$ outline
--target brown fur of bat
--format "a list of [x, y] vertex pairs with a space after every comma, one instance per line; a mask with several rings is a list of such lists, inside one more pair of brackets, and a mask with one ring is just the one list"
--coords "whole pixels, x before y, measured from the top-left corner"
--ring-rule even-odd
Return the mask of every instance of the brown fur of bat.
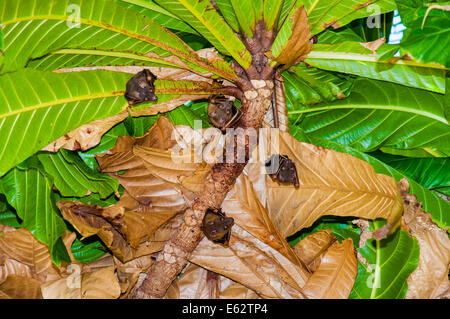
[[241, 110], [235, 106], [234, 101], [228, 99], [223, 95], [214, 95], [210, 97], [208, 105], [208, 114], [210, 122], [216, 127], [222, 130], [231, 127], [239, 120], [242, 115]]
[[[299, 188], [299, 181], [295, 163], [286, 155], [273, 154], [265, 163], [267, 172], [271, 177], [272, 179], [277, 181], [281, 183], [289, 184], [293, 184], [295, 188]], [[278, 166], [275, 165], [277, 158], [278, 156]]]
[[144, 69], [137, 73], [127, 82], [125, 96], [130, 106], [149, 101], [157, 101], [158, 99], [155, 93], [155, 89], [154, 82], [157, 78], [149, 69]]
[[212, 241], [216, 243], [222, 244], [228, 246], [229, 241], [231, 234], [231, 229], [234, 222], [234, 218], [228, 217], [219, 209], [218, 210], [208, 209], [205, 214], [202, 224], [202, 229], [206, 237]]

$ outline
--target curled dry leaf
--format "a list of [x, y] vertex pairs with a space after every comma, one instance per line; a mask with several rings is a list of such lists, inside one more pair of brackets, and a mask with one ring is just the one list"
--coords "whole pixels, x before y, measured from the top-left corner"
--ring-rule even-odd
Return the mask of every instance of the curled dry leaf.
[[[309, 22], [307, 14], [304, 6], [300, 6], [295, 11], [291, 17], [289, 18], [292, 23], [291, 34], [287, 42], [279, 49], [280, 53], [275, 57], [272, 58], [280, 64], [285, 65], [286, 68], [301, 61], [311, 50], [310, 38], [311, 38]], [[272, 54], [276, 54], [273, 49], [272, 47]]]
[[358, 265], [356, 256], [353, 245], [352, 239], [349, 238], [340, 243], [336, 241], [328, 249], [325, 254], [322, 255], [320, 264], [316, 270], [311, 276], [303, 288], [303, 292], [308, 298], [319, 299], [347, 299], [353, 287], [357, 272]]
[[[269, 216], [283, 236], [289, 236], [304, 228], [311, 226], [317, 219], [324, 215], [353, 216], [368, 219], [385, 218], [389, 229], [392, 233], [399, 224], [403, 208], [403, 204], [394, 179], [386, 175], [376, 173], [370, 164], [350, 155], [300, 142], [286, 132], [280, 132], [279, 139], [272, 139], [271, 143], [279, 142], [279, 154], [287, 155], [290, 159], [294, 161], [297, 169], [300, 187], [296, 189], [290, 185], [280, 184], [266, 177], [267, 187], [267, 204]], [[276, 145], [272, 145], [272, 149], [276, 149]]]
[[448, 276], [450, 265], [450, 241], [447, 231], [443, 230], [432, 221], [431, 215], [423, 211], [421, 207], [421, 203], [417, 201], [417, 196], [408, 194], [410, 185], [406, 179], [402, 179], [398, 185], [404, 201], [404, 207], [403, 226], [409, 233], [417, 239], [420, 249], [419, 264], [417, 268], [412, 272], [407, 281], [408, 289], [406, 296], [407, 299], [418, 299], [439, 298], [450, 290], [450, 282]]
[[25, 277], [17, 275], [9, 275], [4, 281], [0, 283], [0, 299], [42, 299], [41, 286], [41, 282], [33, 278]]
[[146, 272], [153, 263], [155, 258], [153, 255], [146, 255], [137, 258], [123, 264], [118, 258], [114, 258], [114, 262], [116, 266], [116, 273], [121, 289], [121, 294], [120, 298], [127, 298], [129, 294], [133, 291], [140, 275]]
[[[259, 201], [250, 181], [246, 175], [242, 174], [236, 181], [235, 185], [232, 190], [228, 193], [222, 205], [222, 210], [230, 217], [234, 218], [235, 223], [260, 240], [282, 254], [292, 262], [302, 268], [302, 263], [284, 238], [280, 234], [276, 227], [272, 223], [265, 209]], [[303, 275], [308, 276], [306, 268]]]
[[[104, 208], [96, 206], [90, 206], [74, 201], [61, 201], [57, 203], [64, 218], [72, 224], [73, 226], [82, 236], [87, 237], [94, 235], [98, 235], [103, 242], [121, 262], [127, 262], [141, 256], [148, 255], [157, 251], [161, 250], [165, 242], [180, 224], [179, 218], [166, 217], [168, 221], [161, 222], [164, 217], [159, 216], [153, 217], [152, 214], [139, 213], [131, 214], [124, 209], [120, 200], [115, 206]], [[123, 214], [117, 215], [121, 218], [111, 218], [109, 213], [112, 209], [123, 210]]]
[[257, 293], [260, 297], [267, 298], [304, 298], [300, 287], [304, 285], [307, 279], [301, 268], [293, 263], [279, 252], [253, 236], [238, 225], [234, 225], [232, 229], [232, 235], [230, 239], [229, 247], [226, 248], [212, 242], [205, 238], [201, 241], [190, 257], [191, 262], [209, 270], [227, 277], [239, 283], [243, 284]]
[[225, 277], [202, 268], [194, 264], [189, 264], [181, 275], [179, 279], [175, 280], [169, 290], [165, 297], [169, 299], [258, 299], [259, 297], [255, 292], [248, 288]]
[[[147, 132], [144, 136], [137, 138], [129, 136], [120, 136], [114, 147], [109, 150], [104, 154], [97, 154], [96, 157], [102, 171], [109, 173], [118, 180], [131, 196], [139, 202], [140, 210], [147, 212], [179, 212], [184, 210], [187, 206], [185, 200], [181, 191], [169, 183], [151, 173], [146, 167], [142, 159], [133, 153], [133, 147], [137, 145], [145, 147], [151, 147], [162, 151], [167, 150], [175, 145], [176, 141], [172, 138], [174, 127], [168, 118], [161, 116]], [[126, 172], [120, 175], [116, 172], [126, 170]]]
[[[0, 237], [0, 260], [12, 259], [24, 265], [28, 266], [32, 274], [32, 277], [42, 283], [46, 281], [49, 277], [59, 276], [60, 273], [58, 269], [52, 262], [51, 256], [47, 246], [41, 243], [26, 229], [20, 229], [6, 233]], [[22, 275], [29, 271], [21, 272], [14, 273], [14, 275]], [[18, 268], [19, 264], [14, 263]]]
[[120, 286], [115, 275], [115, 267], [111, 254], [105, 254], [99, 259], [88, 264], [74, 263], [68, 266], [66, 270], [61, 275], [61, 277], [48, 281], [42, 285], [42, 294], [45, 299], [114, 299], [119, 297], [120, 293]]
[[126, 240], [121, 230], [122, 219], [114, 222], [102, 216], [103, 208], [96, 206], [88, 206], [76, 201], [62, 201], [57, 203], [58, 206], [64, 218], [72, 224], [77, 231], [85, 237], [97, 235], [113, 253], [118, 258], [123, 261], [128, 261], [137, 257], [151, 253], [160, 249], [159, 245], [141, 245], [137, 248], [133, 248]]
[[308, 269], [310, 272], [314, 272], [320, 264], [321, 260], [321, 257], [336, 240], [335, 236], [331, 235], [329, 230], [324, 230], [311, 234], [307, 236], [299, 242], [293, 247], [294, 251]]

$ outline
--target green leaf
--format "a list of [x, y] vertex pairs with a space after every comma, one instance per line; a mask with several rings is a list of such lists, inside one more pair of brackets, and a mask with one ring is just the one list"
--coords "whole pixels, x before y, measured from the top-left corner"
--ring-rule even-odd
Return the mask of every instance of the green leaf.
[[[332, 45], [324, 44], [320, 44], [314, 45], [312, 50], [308, 55], [304, 62], [316, 67], [327, 70], [348, 73], [374, 79], [386, 81], [429, 90], [440, 93], [445, 93], [445, 78], [446, 70], [439, 66], [421, 63], [410, 60], [400, 60], [393, 64], [385, 60], [383, 61], [377, 59], [370, 50], [366, 49], [358, 42], [344, 42]], [[390, 49], [391, 45], [384, 44], [379, 49], [380, 53]]]
[[253, 38], [253, 33], [255, 29], [255, 25], [262, 19], [264, 9], [262, 0], [229, 0], [232, 6], [237, 19], [243, 34], [249, 38]]
[[274, 30], [276, 25], [278, 21], [279, 16], [282, 10], [283, 5], [285, 1], [281, 0], [272, 0], [270, 1], [264, 1], [264, 19], [265, 25], [267, 30]]
[[209, 1], [185, 0], [155, 0], [159, 5], [177, 16], [190, 25], [198, 32], [211, 42], [219, 51], [227, 55], [231, 55], [243, 68], [248, 68], [251, 62], [251, 55], [242, 42], [228, 25], [221, 17]]
[[231, 3], [231, 0], [215, 0], [215, 2], [221, 14], [224, 19], [228, 24], [235, 32], [239, 32], [239, 22], [237, 18]]
[[299, 115], [305, 114], [299, 123], [307, 136], [335, 141], [343, 145], [351, 146], [359, 150], [368, 152], [387, 147], [398, 151], [407, 150], [422, 150], [434, 156], [442, 154], [449, 157], [450, 151], [450, 132], [444, 109], [444, 95], [384, 82], [364, 79], [357, 79], [349, 97], [345, 99], [289, 111], [291, 121], [295, 121]]
[[316, 221], [312, 226], [303, 229], [297, 233], [291, 236], [287, 239], [290, 245], [293, 246], [307, 236], [322, 230], [330, 230], [331, 232], [340, 242], [351, 237], [356, 250], [358, 247], [360, 236], [360, 229], [356, 225], [352, 223], [353, 218], [333, 216], [323, 216]]
[[379, 16], [363, 18], [353, 21], [346, 26], [353, 30], [362, 38], [364, 42], [368, 42], [376, 40], [383, 37], [387, 40], [389, 39], [390, 31], [391, 31], [394, 14], [394, 12], [389, 12]]
[[375, 14], [379, 14], [392, 11], [396, 9], [396, 3], [392, 0], [376, 0], [372, 1], [360, 0], [336, 0], [332, 1], [322, 0], [304, 0], [303, 2], [307, 11], [310, 23], [311, 34], [318, 34], [332, 24], [334, 28], [341, 27], [356, 19], [370, 16]]
[[277, 26], [277, 30], [279, 30], [281, 28], [289, 14], [289, 13], [296, 2], [298, 0], [283, 0], [282, 8], [281, 9], [280, 16], [278, 20]]
[[450, 45], [450, 13], [446, 12], [448, 16], [444, 17], [428, 16], [422, 28], [422, 25], [424, 17], [420, 17], [412, 22], [404, 32], [404, 35], [400, 45], [403, 51], [409, 53], [414, 59], [423, 63], [430, 63], [432, 62], [450, 68], [450, 56], [447, 52]]
[[406, 176], [414, 180], [426, 188], [435, 190], [444, 194], [450, 196], [450, 158], [409, 158], [376, 152], [370, 155], [372, 155], [392, 167], [401, 172]]
[[58, 213], [58, 210], [55, 204], [52, 190], [53, 182], [50, 178], [34, 168], [23, 170], [15, 168], [3, 177], [0, 180], [4, 193], [10, 205], [13, 206], [22, 221], [21, 227], [28, 229], [39, 241], [47, 245], [54, 261], [58, 264], [62, 260], [66, 260], [67, 254], [63, 244], [61, 247], [60, 238], [67, 229], [63, 219]]
[[[99, 70], [67, 73], [58, 73], [44, 72], [28, 69], [6, 74], [0, 77], [0, 156], [2, 160], [0, 164], [0, 175], [39, 150], [68, 132], [86, 123], [117, 114], [126, 109], [128, 104], [124, 97], [126, 83], [131, 76], [124, 73]], [[145, 103], [135, 106], [132, 110], [138, 110], [150, 107], [155, 104], [169, 101], [185, 94], [206, 95], [219, 94], [222, 85], [218, 83], [209, 84], [204, 82], [156, 80], [155, 84], [158, 101]], [[20, 95], [19, 92], [28, 92]]]
[[337, 44], [343, 42], [351, 41], [356, 42], [364, 42], [362, 38], [350, 28], [347, 26], [348, 27], [341, 28], [335, 31], [328, 29], [318, 35], [318, 43], [321, 44]]
[[[405, 175], [392, 167], [373, 157], [354, 148], [331, 141], [319, 138], [307, 137], [299, 127], [295, 126], [291, 126], [291, 134], [296, 138], [301, 141], [334, 150], [340, 152], [347, 153], [365, 161], [372, 165], [377, 173], [388, 175], [393, 177], [396, 181], [400, 181]], [[442, 228], [450, 227], [450, 214], [447, 213], [450, 211], [450, 203], [441, 198], [416, 182], [412, 178], [407, 178], [410, 185], [410, 193], [416, 195], [419, 201], [423, 204], [422, 206], [424, 210], [432, 215], [432, 220]]]
[[344, 98], [349, 95], [353, 82], [349, 77], [341, 76], [335, 74], [331, 72], [324, 71], [316, 68], [307, 67], [303, 64], [294, 65], [289, 70], [282, 73], [285, 82], [286, 96], [286, 100], [289, 110], [295, 110], [300, 109], [305, 105], [311, 105], [326, 101], [330, 102], [335, 100]]
[[[0, 193], [0, 224], [6, 225], [11, 227], [20, 228], [20, 224], [21, 222], [11, 206], [8, 203], [5, 196], [4, 195]], [[2, 192], [1, 183], [0, 181], [0, 192]]]
[[364, 247], [357, 250], [367, 261], [368, 266], [359, 260], [358, 265], [358, 272], [353, 289], [349, 297], [351, 299], [404, 299], [407, 291], [407, 279], [412, 272], [416, 269], [419, 261], [419, 246], [417, 241], [414, 237], [410, 237], [405, 230], [397, 230], [394, 234], [380, 241], [369, 239]]
[[127, 59], [158, 63], [168, 64], [165, 57], [174, 55], [182, 60], [174, 62], [180, 67], [197, 70], [202, 73], [208, 73], [212, 72], [222, 77], [233, 80], [234, 72], [228, 64], [219, 61], [211, 65], [197, 55], [190, 47], [174, 34], [147, 17], [113, 2], [104, 0], [74, 0], [69, 2], [49, 2], [45, 0], [19, 0], [17, 1], [1, 1], [0, 6], [0, 21], [2, 21], [5, 45], [5, 61], [1, 73], [13, 71], [25, 66], [30, 60], [40, 58], [47, 55], [54, 55], [52, 63], [61, 57], [64, 59], [73, 58], [82, 66], [86, 58], [89, 64], [102, 64], [123, 63]]
[[151, 1], [141, 0], [112, 0], [123, 6], [146, 16], [159, 24], [164, 27], [175, 30], [190, 33], [196, 34], [198, 33], [187, 24], [183, 21], [163, 8]]
[[117, 114], [128, 105], [123, 95], [126, 82], [130, 78], [126, 74], [115, 72], [95, 71], [59, 74], [25, 69], [13, 73], [9, 73], [0, 77], [0, 159], [0, 176], [4, 174], [11, 168], [66, 133], [86, 123]]
[[118, 198], [114, 195], [112, 195], [107, 198], [100, 198], [99, 194], [95, 193], [91, 193], [90, 195], [83, 197], [63, 197], [61, 196], [57, 193], [55, 193], [56, 202], [61, 201], [78, 201], [87, 205], [97, 205], [101, 207], [106, 207], [111, 206], [117, 203], [118, 202]]
[[101, 198], [105, 198], [117, 191], [119, 184], [117, 180], [105, 174], [102, 174], [95, 170], [90, 169], [81, 159], [76, 152], [60, 149], [58, 153], [43, 152], [39, 153], [37, 157], [44, 167], [46, 173], [52, 176], [56, 187], [63, 197], [74, 196], [81, 197], [86, 196], [93, 192], [99, 194]]
[[83, 263], [88, 263], [96, 260], [105, 254], [106, 248], [100, 240], [92, 241], [92, 237], [85, 239], [91, 242], [85, 243], [76, 238], [72, 245], [71, 250], [74, 257], [78, 262]]

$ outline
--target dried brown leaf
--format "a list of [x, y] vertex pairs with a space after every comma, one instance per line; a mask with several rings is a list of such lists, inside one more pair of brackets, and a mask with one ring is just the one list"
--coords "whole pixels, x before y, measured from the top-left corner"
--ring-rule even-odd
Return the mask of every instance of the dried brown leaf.
[[[96, 157], [103, 172], [107, 172], [117, 179], [130, 195], [139, 202], [141, 211], [162, 213], [183, 211], [187, 206], [181, 191], [165, 181], [152, 174], [145, 166], [143, 161], [138, 157], [134, 155], [133, 150], [134, 145], [138, 145], [156, 148], [157, 149], [166, 150], [175, 145], [175, 140], [171, 138], [174, 127], [168, 118], [161, 116], [147, 132], [144, 136], [137, 138], [126, 136], [120, 136], [114, 147], [103, 154], [98, 154]], [[120, 175], [116, 172], [126, 170], [126, 172]]]
[[[254, 236], [282, 254], [287, 258], [300, 267], [301, 263], [290, 246], [280, 234], [276, 227], [272, 223], [266, 211], [258, 199], [250, 181], [246, 175], [241, 175], [236, 181], [235, 185], [232, 190], [228, 193], [222, 205], [222, 210], [230, 217], [234, 217], [235, 223]], [[304, 275], [308, 275], [305, 268]]]
[[421, 207], [421, 203], [417, 201], [416, 195], [409, 195], [409, 184], [406, 179], [402, 179], [399, 183], [399, 189], [402, 195], [404, 203], [403, 227], [407, 229], [410, 235], [414, 236], [417, 240], [420, 248], [419, 265], [408, 278], [408, 289], [406, 299], [418, 299], [439, 298], [450, 289], [450, 282], [448, 276], [450, 268], [450, 241], [447, 231], [443, 230], [432, 221], [431, 215], [423, 211]]
[[321, 262], [319, 266], [309, 279], [303, 289], [304, 293], [308, 298], [317, 299], [347, 299], [353, 287], [357, 272], [358, 265], [356, 255], [353, 246], [353, 241], [349, 238], [340, 243], [336, 241], [321, 258]]
[[294, 250], [297, 255], [307, 267], [309, 271], [314, 272], [320, 264], [321, 257], [335, 241], [337, 239], [327, 230], [319, 231], [309, 235], [304, 238], [293, 247]]
[[[297, 189], [288, 184], [280, 184], [266, 177], [267, 189], [267, 204], [269, 216], [283, 236], [289, 236], [304, 228], [311, 226], [317, 219], [324, 215], [353, 216], [367, 219], [386, 218], [391, 233], [398, 226], [403, 208], [403, 204], [394, 179], [386, 175], [375, 173], [373, 167], [366, 162], [347, 154], [326, 149], [298, 141], [288, 133], [280, 132], [279, 139], [279, 153], [287, 156], [295, 163], [298, 174], [300, 185]], [[270, 143], [278, 143], [277, 139], [273, 139]], [[272, 145], [272, 149], [276, 149], [276, 145]]]
[[206, 238], [201, 241], [190, 257], [191, 262], [209, 270], [227, 277], [253, 290], [260, 296], [264, 298], [303, 298], [300, 287], [304, 285], [307, 279], [302, 270], [279, 252], [253, 236], [238, 225], [233, 225], [232, 234], [229, 245], [227, 248], [212, 242]]
[[37, 280], [33, 278], [18, 276], [20, 275], [9, 275], [0, 285], [0, 299], [42, 299], [41, 287], [41, 283]]
[[146, 255], [137, 258], [133, 260], [126, 263], [122, 263], [118, 258], [113, 258], [116, 266], [116, 272], [117, 276], [121, 289], [121, 294], [120, 298], [127, 298], [132, 291], [138, 279], [141, 274], [146, 272], [153, 263], [155, 258], [154, 256], [150, 255]]
[[75, 263], [68, 266], [62, 277], [47, 281], [42, 287], [42, 293], [45, 299], [115, 299], [119, 297], [120, 293], [120, 286], [115, 274], [115, 266], [111, 254], [106, 254], [99, 259], [93, 262], [86, 264]]
[[[33, 275], [33, 277], [41, 282], [45, 282], [48, 277], [59, 276], [59, 271], [53, 263], [47, 246], [41, 243], [26, 229], [20, 229], [6, 233], [0, 237], [0, 261], [3, 257], [5, 262], [8, 259], [12, 259], [29, 267], [29, 269]], [[8, 272], [8, 274], [21, 275], [28, 273], [23, 267], [16, 263], [14, 263], [14, 268], [7, 268], [13, 265], [10, 264], [2, 270]]]
[[[85, 237], [97, 235], [112, 252], [118, 258], [124, 262], [131, 260], [140, 256], [150, 254], [161, 249], [161, 243], [142, 242], [135, 248], [128, 242], [122, 230], [123, 226], [123, 220], [113, 221], [107, 219], [100, 214], [104, 210], [97, 206], [88, 206], [76, 201], [63, 201], [56, 203], [61, 211], [64, 218], [71, 223], [76, 230]], [[147, 226], [140, 224], [128, 225], [128, 232], [131, 227], [141, 228]], [[140, 232], [145, 234], [145, 231]]]
[[311, 36], [310, 31], [309, 22], [305, 8], [303, 6], [299, 7], [291, 18], [293, 22], [292, 33], [287, 43], [283, 47], [280, 55], [274, 59], [275, 61], [288, 67], [301, 61], [311, 50], [311, 45], [310, 40]]
[[175, 280], [169, 290], [165, 297], [169, 299], [258, 299], [260, 298], [255, 292], [248, 288], [225, 277], [202, 268], [194, 264], [189, 264], [179, 279]]

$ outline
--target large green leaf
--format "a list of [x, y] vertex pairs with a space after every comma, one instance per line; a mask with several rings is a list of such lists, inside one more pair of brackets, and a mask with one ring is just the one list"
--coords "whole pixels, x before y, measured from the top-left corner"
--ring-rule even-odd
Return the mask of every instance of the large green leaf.
[[375, 158], [354, 148], [331, 141], [319, 138], [308, 137], [298, 126], [291, 126], [291, 132], [298, 140], [341, 152], [347, 153], [365, 161], [372, 165], [377, 173], [388, 175], [393, 177], [396, 181], [400, 181], [403, 177], [407, 177], [410, 187], [410, 193], [417, 195], [418, 201], [422, 202], [422, 206], [424, 210], [432, 215], [433, 221], [437, 223], [442, 228], [450, 227], [450, 214], [447, 213], [450, 211], [450, 203], [446, 201], [408, 177], [403, 173]]
[[196, 34], [198, 33], [187, 24], [183, 21], [171, 13], [150, 0], [112, 0], [123, 6], [146, 16], [158, 23], [164, 27], [179, 31]]
[[239, 38], [233, 31], [228, 24], [224, 22], [222, 18], [209, 1], [187, 0], [155, 0], [159, 5], [177, 16], [190, 25], [198, 32], [214, 45], [219, 51], [225, 54], [230, 55], [244, 68], [248, 68], [251, 62], [251, 58], [250, 53]]
[[[28, 61], [50, 55], [56, 55], [52, 59], [76, 59], [80, 65], [122, 63], [128, 59], [167, 65], [175, 64], [204, 73], [214, 73], [222, 77], [232, 80], [234, 72], [228, 64], [220, 60], [213, 65], [200, 58], [190, 47], [174, 34], [147, 17], [113, 2], [104, 0], [76, 0], [68, 2], [50, 2], [43, 0], [20, 0], [16, 1], [1, 1], [0, 6], [0, 21], [2, 21], [5, 46], [5, 59], [1, 72], [13, 71], [26, 65]], [[173, 55], [180, 59], [172, 59], [169, 64], [165, 58]], [[77, 12], [79, 16], [75, 19]]]
[[221, 15], [224, 19], [235, 32], [239, 32], [239, 23], [238, 21], [230, 0], [215, 0], [215, 2], [218, 8]]
[[362, 79], [357, 79], [349, 97], [345, 99], [289, 111], [291, 120], [296, 120], [298, 116], [303, 115], [300, 124], [308, 136], [335, 141], [343, 145], [348, 145], [362, 151], [372, 151], [382, 148], [396, 149], [399, 154], [403, 151], [421, 151], [421, 155], [428, 154], [428, 156], [445, 157], [450, 155], [450, 133], [449, 126], [445, 113], [444, 95], [381, 81]]
[[[313, 66], [323, 69], [357, 75], [364, 77], [392, 82], [414, 87], [421, 88], [440, 93], [445, 93], [445, 77], [446, 69], [435, 65], [424, 64], [410, 60], [400, 60], [393, 64], [387, 61], [381, 61], [369, 50], [364, 47], [358, 42], [344, 42], [332, 45], [324, 44], [320, 44], [314, 45], [305, 62]], [[378, 49], [381, 51], [386, 51], [390, 50], [390, 45], [385, 44]]]
[[6, 74], [0, 77], [0, 159], [0, 176], [7, 172], [12, 167], [27, 158], [38, 150], [70, 131], [88, 122], [117, 114], [125, 108], [127, 103], [123, 96], [125, 85], [130, 75], [114, 72], [98, 71], [75, 73], [57, 74], [24, 69], [17, 72]]
[[292, 67], [289, 70], [282, 73], [285, 82], [286, 98], [286, 102], [290, 110], [295, 110], [302, 109], [306, 105], [313, 105], [325, 101], [329, 101], [330, 102], [339, 99], [345, 98], [350, 92], [353, 82], [349, 77], [337, 75], [333, 73], [315, 68], [307, 67], [303, 64], [299, 64]]
[[60, 238], [67, 229], [63, 219], [59, 214], [53, 198], [54, 195], [52, 191], [53, 181], [47, 176], [42, 173], [36, 168], [31, 168], [24, 170], [16, 168], [0, 179], [0, 185], [10, 205], [13, 206], [22, 221], [21, 227], [28, 229], [38, 240], [47, 245], [55, 262], [58, 262], [62, 259], [68, 259], [61, 256], [67, 256], [64, 246], [61, 246]]
[[267, 30], [274, 30], [276, 25], [278, 21], [279, 16], [282, 11], [282, 8], [285, 1], [281, 0], [272, 0], [270, 1], [264, 1], [264, 19], [265, 25]]
[[[28, 69], [6, 74], [0, 77], [0, 159], [0, 176], [15, 165], [68, 132], [86, 123], [114, 115], [126, 109], [128, 104], [124, 97], [126, 83], [131, 76], [125, 73], [96, 70], [91, 71], [68, 73], [58, 73], [44, 72]], [[154, 104], [171, 101], [185, 94], [195, 94], [197, 99], [203, 94], [206, 96], [220, 93], [220, 83], [210, 84], [203, 82], [156, 80], [155, 84], [158, 101], [139, 105], [133, 109], [138, 110], [150, 107]]]
[[263, 0], [229, 0], [232, 6], [236, 17], [243, 34], [249, 38], [252, 38], [256, 23], [262, 19], [263, 11]]
[[396, 9], [396, 3], [392, 0], [376, 0], [372, 1], [360, 0], [335, 0], [331, 1], [325, 0], [303, 0], [303, 2], [307, 11], [311, 28], [311, 34], [318, 34], [326, 28], [331, 25], [336, 28], [343, 26], [358, 18], [367, 17], [371, 15], [384, 13], [392, 11]]
[[411, 158], [391, 155], [379, 152], [372, 154], [372, 155], [409, 177], [428, 189], [432, 189], [450, 196], [450, 158]]
[[422, 28], [423, 17], [413, 21], [409, 27], [404, 31], [404, 35], [400, 45], [403, 51], [407, 52], [415, 59], [421, 62], [426, 63], [434, 62], [449, 68], [450, 66], [450, 56], [447, 52], [450, 45], [450, 12], [447, 12], [447, 17], [428, 16]]
[[367, 262], [367, 264], [359, 261], [358, 266], [358, 272], [353, 289], [349, 297], [351, 299], [404, 299], [407, 291], [407, 279], [412, 272], [416, 269], [419, 261], [419, 246], [416, 239], [408, 235], [406, 231], [402, 230], [397, 230], [395, 234], [385, 239], [378, 241], [371, 239], [368, 240], [363, 248], [359, 248], [358, 251]]
[[86, 196], [93, 192], [99, 194], [101, 198], [105, 198], [117, 191], [119, 184], [117, 180], [105, 174], [101, 174], [96, 170], [90, 169], [81, 159], [76, 153], [62, 149], [56, 153], [44, 152], [37, 155], [39, 160], [43, 165], [46, 172], [53, 177], [55, 186], [62, 196], [77, 196], [79, 197]]

